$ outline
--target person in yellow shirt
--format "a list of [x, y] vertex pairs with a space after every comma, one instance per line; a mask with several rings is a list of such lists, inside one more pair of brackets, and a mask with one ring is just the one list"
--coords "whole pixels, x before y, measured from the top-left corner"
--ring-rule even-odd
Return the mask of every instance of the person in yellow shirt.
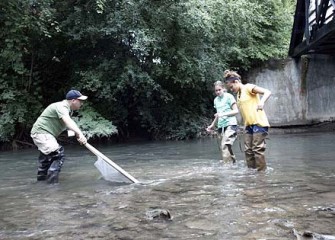
[[246, 161], [248, 168], [253, 168], [262, 171], [266, 169], [265, 153], [266, 145], [265, 139], [268, 134], [268, 130], [270, 126], [268, 119], [264, 110], [264, 105], [272, 93], [267, 89], [248, 83], [244, 85], [241, 81], [241, 76], [235, 71], [226, 70], [224, 73], [225, 82], [228, 88], [235, 93], [237, 93], [237, 105], [244, 121], [245, 129], [244, 137]]

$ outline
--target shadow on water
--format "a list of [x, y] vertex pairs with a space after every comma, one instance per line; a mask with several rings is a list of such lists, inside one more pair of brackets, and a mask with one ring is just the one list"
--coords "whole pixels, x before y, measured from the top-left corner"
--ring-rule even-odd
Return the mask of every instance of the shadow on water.
[[[223, 166], [219, 161], [220, 156], [215, 139], [206, 139], [182, 142], [161, 142], [106, 146], [95, 146], [102, 152], [139, 180], [141, 184], [116, 184], [103, 180], [94, 166], [95, 157], [87, 150], [80, 146], [66, 148], [67, 159], [60, 176], [60, 185], [50, 185], [35, 181], [37, 150], [29, 150], [1, 153], [0, 198], [0, 239], [190, 239], [295, 239], [292, 229], [304, 230], [331, 235], [335, 235], [335, 214], [333, 210], [335, 206], [335, 161], [334, 134], [292, 134], [290, 135], [273, 135], [269, 141], [267, 155], [268, 169], [264, 174], [246, 169], [238, 143], [234, 145], [238, 161], [235, 166]], [[168, 210], [171, 214], [172, 220], [148, 217], [148, 212], [156, 209]]]

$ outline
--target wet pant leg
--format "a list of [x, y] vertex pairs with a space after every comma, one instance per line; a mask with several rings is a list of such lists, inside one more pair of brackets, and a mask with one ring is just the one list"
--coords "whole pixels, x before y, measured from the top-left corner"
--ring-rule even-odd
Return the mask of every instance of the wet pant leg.
[[231, 145], [227, 144], [223, 144], [221, 150], [222, 154], [222, 158], [224, 163], [235, 162], [235, 156], [232, 154]]
[[245, 152], [245, 156], [248, 169], [249, 168], [256, 168], [255, 153], [254, 155], [253, 148], [253, 134], [245, 133], [244, 136]]
[[224, 164], [225, 163], [235, 163], [236, 161], [236, 159], [232, 149], [232, 146], [237, 137], [237, 126], [228, 126], [224, 131], [222, 134], [221, 147], [222, 156]]
[[266, 142], [265, 140], [268, 134], [265, 132], [261, 133], [255, 133], [253, 136], [253, 148], [255, 159], [255, 167], [256, 167], [258, 171], [262, 171], [266, 169], [265, 153], [266, 147]]

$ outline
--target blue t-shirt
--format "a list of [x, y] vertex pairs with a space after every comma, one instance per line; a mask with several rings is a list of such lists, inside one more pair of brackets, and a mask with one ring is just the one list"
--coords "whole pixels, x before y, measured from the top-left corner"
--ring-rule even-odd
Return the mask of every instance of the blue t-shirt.
[[[224, 113], [228, 112], [232, 110], [232, 105], [237, 103], [233, 95], [225, 92], [222, 96], [217, 96], [214, 100], [214, 109], [215, 107], [217, 113]], [[223, 117], [219, 117], [218, 122], [217, 124], [218, 128], [222, 128], [226, 127], [230, 125], [237, 125], [237, 118], [234, 116], [225, 116]]]

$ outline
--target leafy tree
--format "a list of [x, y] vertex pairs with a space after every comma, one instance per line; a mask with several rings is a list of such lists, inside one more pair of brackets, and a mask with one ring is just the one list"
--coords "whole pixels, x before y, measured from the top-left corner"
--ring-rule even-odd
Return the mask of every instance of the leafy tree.
[[[273, 58], [281, 58], [286, 56], [291, 29], [294, 0], [227, 0], [223, 1], [215, 0], [135, 0], [122, 1], [114, 0], [52, 0], [38, 1], [10, 0], [0, 3], [0, 42], [1, 46], [0, 59], [0, 104], [1, 108], [0, 141], [11, 141], [15, 139], [26, 139], [33, 123], [43, 108], [50, 103], [61, 99], [70, 88], [77, 88], [89, 95], [90, 109], [83, 112], [88, 116], [78, 119], [86, 131], [96, 123], [98, 127], [87, 135], [91, 137], [107, 137], [116, 132], [116, 125], [120, 137], [130, 137], [135, 134], [144, 133], [152, 138], [184, 139], [198, 136], [212, 115], [212, 82], [223, 79], [222, 73], [227, 67], [245, 72], [260, 62]], [[104, 131], [104, 125], [108, 131]]]
[[31, 124], [33, 118], [36, 113], [39, 106], [41, 98], [31, 89], [40, 87], [38, 81], [34, 76], [34, 57], [36, 42], [34, 41], [48, 34], [44, 24], [36, 21], [38, 13], [41, 15], [43, 20], [47, 19], [45, 12], [36, 12], [34, 6], [24, 1], [18, 1], [11, 0], [0, 3], [1, 17], [0, 26], [2, 30], [0, 33], [0, 43], [1, 47], [0, 58], [0, 99], [1, 113], [0, 120], [0, 141], [7, 141], [15, 137], [20, 138], [26, 129], [27, 125]]

